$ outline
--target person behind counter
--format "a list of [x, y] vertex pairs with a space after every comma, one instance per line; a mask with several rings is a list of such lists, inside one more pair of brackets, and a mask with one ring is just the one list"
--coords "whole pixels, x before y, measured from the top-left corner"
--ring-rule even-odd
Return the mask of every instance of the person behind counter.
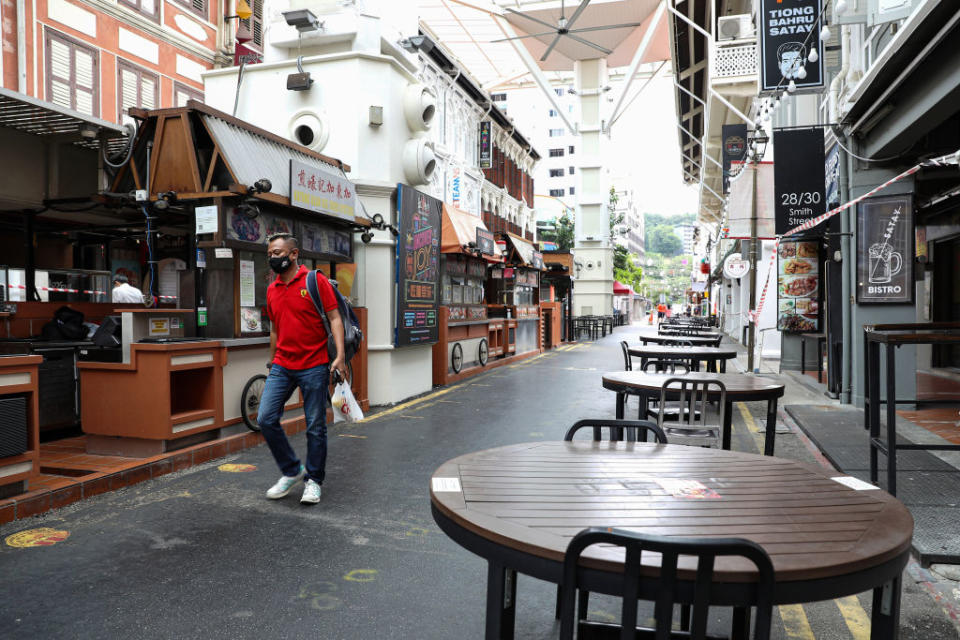
[[[335, 295], [328, 279], [319, 273], [317, 278], [321, 301], [327, 316], [338, 354], [333, 363], [329, 363], [327, 344], [328, 337], [321, 318], [306, 288], [307, 267], [298, 264], [298, 240], [289, 233], [277, 233], [268, 238], [268, 253], [270, 268], [279, 275], [267, 290], [267, 310], [271, 323], [269, 373], [261, 399], [258, 418], [262, 433], [283, 475], [266, 493], [268, 499], [278, 499], [286, 496], [301, 478], [306, 478], [301, 503], [312, 504], [319, 502], [325, 473], [327, 450], [326, 412], [328, 383], [331, 369], [345, 378], [343, 327]], [[301, 389], [306, 422], [307, 452], [305, 469], [294, 451], [280, 423], [286, 401], [297, 386]]]
[[139, 304], [143, 303], [143, 295], [140, 290], [130, 285], [127, 276], [118, 273], [113, 276], [113, 285], [111, 301], [114, 303], [132, 303]]

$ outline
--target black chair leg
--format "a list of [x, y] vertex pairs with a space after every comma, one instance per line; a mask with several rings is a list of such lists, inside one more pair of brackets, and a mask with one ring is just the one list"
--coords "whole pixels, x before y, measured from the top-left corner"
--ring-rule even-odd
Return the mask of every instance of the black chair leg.
[[682, 604], [680, 610], [680, 631], [690, 632], [691, 610], [690, 605]]
[[561, 585], [557, 586], [556, 602], [555, 615], [555, 619], [559, 620], [561, 616], [561, 603], [562, 605]]
[[578, 592], [578, 607], [577, 620], [587, 620], [589, 595], [589, 591], [580, 589]]

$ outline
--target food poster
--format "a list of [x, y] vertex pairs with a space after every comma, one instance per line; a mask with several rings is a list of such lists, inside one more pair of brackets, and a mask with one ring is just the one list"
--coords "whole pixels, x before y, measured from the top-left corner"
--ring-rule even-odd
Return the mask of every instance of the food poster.
[[438, 327], [437, 323], [440, 281], [441, 201], [404, 185], [398, 185], [398, 217], [399, 237], [397, 243], [397, 319], [395, 343], [398, 347], [422, 344], [432, 344], [438, 341]]
[[781, 242], [778, 251], [778, 312], [777, 329], [786, 332], [817, 332], [820, 327], [819, 301], [820, 297], [819, 250], [817, 240], [799, 241]]

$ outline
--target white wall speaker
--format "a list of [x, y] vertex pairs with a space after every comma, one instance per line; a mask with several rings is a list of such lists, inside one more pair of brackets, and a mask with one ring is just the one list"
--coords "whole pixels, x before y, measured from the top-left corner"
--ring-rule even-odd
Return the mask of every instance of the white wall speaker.
[[326, 146], [330, 133], [325, 117], [311, 109], [305, 109], [294, 113], [289, 122], [288, 135], [291, 140], [319, 153]]
[[406, 121], [410, 130], [415, 133], [429, 130], [437, 112], [437, 96], [431, 88], [423, 84], [418, 83], [409, 85], [405, 91], [403, 101], [403, 108]]
[[425, 185], [429, 183], [432, 176], [436, 169], [436, 157], [432, 148], [427, 140], [422, 138], [409, 140], [404, 146], [402, 156], [402, 165], [406, 179], [412, 185]]

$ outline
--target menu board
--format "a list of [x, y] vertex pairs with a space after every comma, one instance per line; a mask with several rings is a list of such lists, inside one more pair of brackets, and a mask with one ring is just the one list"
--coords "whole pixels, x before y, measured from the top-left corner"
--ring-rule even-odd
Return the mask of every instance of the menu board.
[[791, 241], [780, 243], [778, 251], [778, 312], [777, 329], [787, 332], [815, 332], [819, 330], [819, 288], [820, 284], [819, 269], [819, 253], [817, 241]]
[[397, 240], [397, 324], [395, 342], [397, 347], [435, 343], [438, 339], [438, 300], [441, 221], [441, 201], [405, 185], [398, 185], [398, 220], [399, 236]]

